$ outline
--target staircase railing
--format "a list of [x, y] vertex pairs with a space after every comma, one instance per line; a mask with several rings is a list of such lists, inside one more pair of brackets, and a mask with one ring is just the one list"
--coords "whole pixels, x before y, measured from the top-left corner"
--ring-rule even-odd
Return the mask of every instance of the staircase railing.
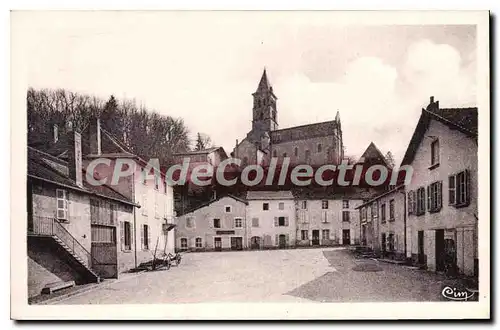
[[28, 226], [28, 232], [32, 234], [40, 235], [55, 236], [59, 238], [62, 242], [68, 246], [72, 253], [80, 257], [85, 265], [90, 268], [91, 268], [99, 263], [84, 246], [55, 218], [46, 217], [33, 216], [32, 221]]

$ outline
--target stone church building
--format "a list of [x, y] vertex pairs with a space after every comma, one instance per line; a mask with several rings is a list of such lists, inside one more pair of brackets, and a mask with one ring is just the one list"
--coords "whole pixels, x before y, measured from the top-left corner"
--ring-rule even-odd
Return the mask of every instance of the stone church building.
[[268, 165], [272, 156], [278, 158], [278, 164], [286, 157], [290, 157], [290, 165], [301, 164], [309, 164], [315, 166], [326, 164], [338, 164], [343, 158], [343, 148], [341, 124], [339, 112], [337, 112], [335, 119], [331, 121], [304, 125], [289, 128], [279, 129], [278, 119], [277, 98], [267, 76], [265, 68], [257, 89], [253, 95], [253, 112], [252, 129], [241, 142], [237, 141], [232, 156], [241, 160], [243, 166], [253, 164]]

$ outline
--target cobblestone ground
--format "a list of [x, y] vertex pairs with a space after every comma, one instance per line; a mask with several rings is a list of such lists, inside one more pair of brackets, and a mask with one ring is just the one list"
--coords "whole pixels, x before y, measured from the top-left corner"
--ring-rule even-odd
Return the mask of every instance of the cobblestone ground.
[[357, 260], [346, 250], [330, 248], [328, 249], [311, 249], [227, 252], [185, 253], [180, 266], [166, 270], [143, 273], [137, 276], [106, 285], [98, 289], [62, 300], [57, 304], [178, 303], [211, 302], [309, 302], [313, 301], [338, 302], [367, 301], [442, 301], [441, 293], [445, 280], [440, 276], [406, 268], [402, 266], [377, 262], [372, 260]]

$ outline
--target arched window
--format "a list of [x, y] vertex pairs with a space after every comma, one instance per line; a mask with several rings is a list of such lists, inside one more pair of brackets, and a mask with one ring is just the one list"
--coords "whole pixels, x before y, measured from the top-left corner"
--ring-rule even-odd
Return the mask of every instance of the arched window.
[[181, 249], [186, 249], [188, 248], [187, 239], [188, 238], [181, 238], [180, 241], [181, 245]]
[[297, 157], [298, 155], [298, 149], [299, 148], [295, 147], [294, 152], [294, 156]]
[[242, 165], [244, 166], [248, 165], [248, 157], [245, 156], [243, 159]]
[[260, 114], [260, 120], [263, 120], [264, 119], [264, 115], [262, 111]]
[[261, 105], [261, 101], [259, 100], [257, 100], [257, 106], [260, 107]]
[[276, 121], [276, 110], [273, 110], [272, 113], [273, 120]]
[[323, 145], [319, 144], [317, 146], [317, 152], [321, 152], [322, 150], [322, 146]]
[[275, 149], [273, 152], [273, 157], [277, 157], [277, 152]]

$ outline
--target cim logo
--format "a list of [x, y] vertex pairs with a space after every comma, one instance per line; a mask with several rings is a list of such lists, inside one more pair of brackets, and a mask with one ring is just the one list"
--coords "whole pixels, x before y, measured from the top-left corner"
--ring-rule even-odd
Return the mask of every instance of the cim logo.
[[457, 288], [447, 286], [443, 288], [442, 292], [442, 296], [450, 300], [459, 301], [466, 301], [474, 296], [474, 292], [471, 292], [466, 289], [462, 290], [457, 289]]

